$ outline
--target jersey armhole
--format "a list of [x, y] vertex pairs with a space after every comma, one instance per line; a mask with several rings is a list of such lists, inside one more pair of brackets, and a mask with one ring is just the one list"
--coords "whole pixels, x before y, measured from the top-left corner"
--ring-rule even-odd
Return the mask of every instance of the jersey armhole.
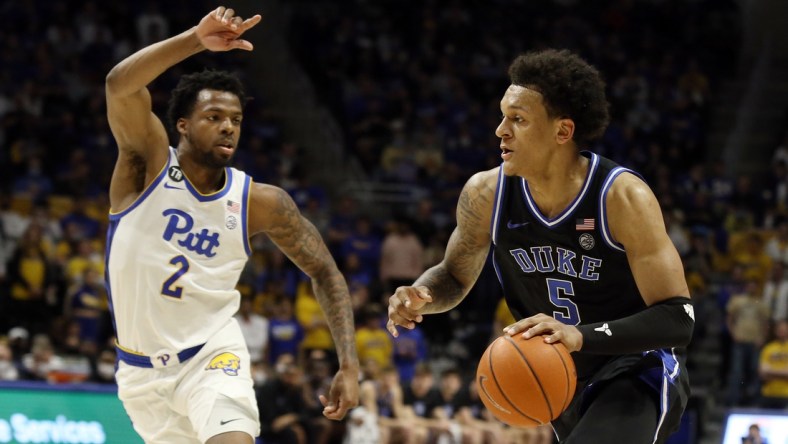
[[613, 249], [621, 252], [625, 252], [623, 245], [615, 241], [610, 231], [607, 214], [607, 206], [606, 201], [608, 192], [616, 178], [623, 173], [629, 173], [645, 181], [641, 175], [625, 167], [619, 166], [611, 169], [604, 181], [599, 194], [599, 209], [600, 231], [605, 245]]

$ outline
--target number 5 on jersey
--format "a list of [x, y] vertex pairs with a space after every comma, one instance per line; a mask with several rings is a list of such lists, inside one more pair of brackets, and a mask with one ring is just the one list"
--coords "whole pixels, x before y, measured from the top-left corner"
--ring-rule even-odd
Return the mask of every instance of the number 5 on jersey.
[[189, 263], [186, 257], [182, 255], [172, 258], [169, 263], [176, 266], [177, 268], [173, 274], [163, 283], [161, 293], [167, 297], [181, 298], [183, 287], [174, 285], [176, 281], [189, 270]]
[[580, 317], [577, 305], [570, 299], [566, 296], [574, 296], [573, 285], [571, 281], [547, 278], [546, 280], [548, 288], [548, 292], [551, 303], [560, 309], [553, 311], [553, 317], [564, 324], [576, 326], [580, 323]]

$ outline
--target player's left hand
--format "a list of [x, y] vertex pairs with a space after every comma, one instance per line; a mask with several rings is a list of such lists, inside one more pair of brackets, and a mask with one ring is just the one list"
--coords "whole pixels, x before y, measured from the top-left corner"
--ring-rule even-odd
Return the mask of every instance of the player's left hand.
[[524, 338], [529, 339], [534, 336], [543, 335], [545, 343], [553, 343], [560, 342], [564, 344], [570, 353], [581, 349], [583, 340], [582, 334], [576, 327], [564, 324], [550, 316], [541, 313], [534, 316], [529, 317], [516, 322], [504, 328], [504, 333], [513, 336], [521, 332]]
[[334, 377], [327, 397], [321, 394], [319, 398], [324, 407], [323, 414], [326, 418], [333, 420], [339, 420], [343, 419], [347, 412], [358, 404], [359, 391], [358, 376], [358, 371], [354, 372], [346, 369], [340, 369]]
[[245, 20], [241, 17], [236, 15], [234, 10], [220, 5], [219, 7], [207, 14], [199, 23], [195, 29], [196, 34], [200, 42], [207, 50], [214, 51], [227, 51], [235, 49], [240, 49], [250, 51], [253, 49], [252, 43], [246, 40], [240, 38], [244, 33], [259, 23], [262, 18], [259, 14]]

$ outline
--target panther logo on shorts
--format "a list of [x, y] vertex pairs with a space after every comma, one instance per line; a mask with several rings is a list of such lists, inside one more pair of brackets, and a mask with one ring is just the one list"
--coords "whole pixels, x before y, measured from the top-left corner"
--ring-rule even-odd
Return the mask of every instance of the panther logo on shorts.
[[228, 352], [224, 352], [212, 358], [205, 370], [212, 370], [219, 369], [229, 376], [237, 376], [240, 368], [240, 359], [237, 355]]

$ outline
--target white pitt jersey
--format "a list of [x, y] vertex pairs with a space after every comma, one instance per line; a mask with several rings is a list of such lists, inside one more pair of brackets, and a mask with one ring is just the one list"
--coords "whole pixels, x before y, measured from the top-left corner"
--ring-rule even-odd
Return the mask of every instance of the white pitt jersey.
[[239, 308], [240, 296], [235, 287], [251, 251], [247, 231], [248, 200], [251, 180], [246, 174], [233, 168], [225, 168], [225, 185], [221, 190], [209, 195], [200, 194], [180, 170], [175, 149], [170, 148], [168, 164], [128, 209], [109, 216], [106, 258], [106, 274], [111, 308], [119, 345], [130, 350], [150, 356], [163, 350], [175, 352], [203, 343], [229, 321]]

